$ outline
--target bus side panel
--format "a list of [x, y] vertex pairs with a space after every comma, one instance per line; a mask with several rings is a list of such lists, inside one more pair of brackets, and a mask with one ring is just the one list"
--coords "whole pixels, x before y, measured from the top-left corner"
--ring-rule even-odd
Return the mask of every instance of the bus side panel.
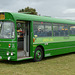
[[44, 46], [45, 50], [45, 57], [50, 56], [62, 54], [73, 52], [75, 52], [75, 41], [73, 42], [67, 42], [55, 43], [49, 43], [49, 45], [48, 46]]
[[[75, 52], [75, 43], [74, 39], [75, 37], [73, 36], [71, 37], [68, 38], [70, 39], [64, 39], [64, 37], [53, 37], [55, 38], [49, 37], [45, 37], [41, 38], [40, 36], [40, 38], [36, 38], [35, 42], [33, 46], [34, 48], [33, 49], [35, 52], [35, 48], [40, 45], [44, 47], [45, 58], [46, 57], [56, 55], [62, 54], [66, 53]], [[48, 43], [48, 41], [49, 41], [49, 42]]]
[[45, 57], [57, 55], [64, 54], [68, 53], [75, 52], [75, 47], [71, 47], [73, 48], [69, 48], [59, 49], [55, 50], [45, 51]]

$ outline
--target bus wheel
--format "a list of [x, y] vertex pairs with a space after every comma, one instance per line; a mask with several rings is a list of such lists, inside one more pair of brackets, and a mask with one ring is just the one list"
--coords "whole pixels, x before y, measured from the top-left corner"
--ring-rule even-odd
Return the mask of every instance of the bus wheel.
[[38, 47], [37, 47], [34, 53], [34, 61], [41, 61], [43, 57], [43, 53], [42, 48]]

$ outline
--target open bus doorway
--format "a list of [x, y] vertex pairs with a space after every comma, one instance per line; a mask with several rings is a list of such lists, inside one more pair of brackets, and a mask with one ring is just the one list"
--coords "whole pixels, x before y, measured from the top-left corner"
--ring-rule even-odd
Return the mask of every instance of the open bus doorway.
[[17, 57], [20, 58], [29, 57], [29, 26], [30, 22], [28, 21], [17, 21], [17, 45], [18, 43], [17, 48]]

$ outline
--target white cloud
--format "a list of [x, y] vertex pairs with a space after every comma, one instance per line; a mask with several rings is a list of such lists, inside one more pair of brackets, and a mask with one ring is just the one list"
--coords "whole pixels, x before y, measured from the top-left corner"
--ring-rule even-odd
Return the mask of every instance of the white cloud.
[[0, 12], [13, 12], [11, 10], [5, 9], [6, 10], [2, 9], [4, 10], [0, 10]]
[[70, 14], [71, 12], [71, 14], [74, 13], [75, 13], [75, 8], [71, 8], [73, 9], [67, 9], [64, 11], [62, 12], [65, 14]]
[[75, 20], [75, 17], [56, 17], [54, 18], [64, 19]]
[[8, 0], [0, 0], [0, 11], [5, 12], [18, 12], [19, 9], [22, 9], [27, 7], [28, 6], [34, 8], [35, 8], [39, 15], [40, 14], [44, 16], [59, 17], [75, 17], [75, 0], [10, 0], [12, 1]]

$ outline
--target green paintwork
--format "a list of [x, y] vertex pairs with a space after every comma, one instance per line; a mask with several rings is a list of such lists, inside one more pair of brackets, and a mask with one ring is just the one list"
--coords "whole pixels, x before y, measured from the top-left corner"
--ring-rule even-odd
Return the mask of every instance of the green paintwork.
[[[46, 56], [48, 53], [49, 56], [58, 55], [59, 54], [63, 54], [63, 52], [65, 53], [69, 52], [70, 47], [71, 49], [73, 45], [73, 50], [70, 51], [73, 52], [75, 51], [74, 47], [75, 45], [75, 36], [70, 36], [68, 37], [37, 37], [35, 41], [33, 46], [36, 47], [34, 49], [34, 51], [37, 46], [37, 44], [42, 45], [44, 48], [45, 52], [45, 57], [48, 57]], [[68, 48], [68, 51], [65, 50], [67, 50]], [[64, 51], [62, 51], [63, 49]], [[61, 49], [58, 49], [59, 48]], [[48, 50], [49, 49], [51, 50]], [[49, 51], [46, 51], [47, 50]], [[50, 53], [50, 55], [49, 54]]]
[[11, 13], [13, 17], [17, 20], [22, 20], [35, 21], [40, 21], [47, 22], [60, 23], [71, 24], [75, 24], [75, 21], [62, 19], [58, 19], [49, 17], [39, 16], [26, 14], [16, 13]]
[[[37, 46], [41, 45], [44, 49], [44, 56], [46, 57], [55, 55], [67, 53], [71, 52], [75, 52], [75, 46], [74, 48], [75, 44], [75, 38], [74, 34], [73, 36], [71, 35], [70, 37], [70, 35], [67, 37], [62, 36], [64, 37], [53, 37], [53, 34], [52, 37], [37, 37], [34, 43], [33, 42], [33, 34], [34, 36], [33, 31], [33, 21], [37, 21], [48, 22], [55, 23], [59, 23], [70, 24], [68, 25], [72, 24], [75, 25], [75, 21], [69, 20], [59, 19], [48, 17], [38, 16], [26, 14], [18, 13], [16, 13], [2, 12], [5, 13], [5, 19], [0, 21], [10, 21], [14, 22], [15, 26], [15, 38], [13, 39], [0, 39], [0, 55], [2, 58], [2, 60], [7, 60], [8, 57], [11, 57], [11, 61], [20, 61], [18, 60], [17, 59], [17, 31], [16, 20], [30, 21], [30, 57], [31, 57], [33, 58], [28, 58], [22, 59], [20, 60], [25, 60], [34, 58], [34, 52]], [[10, 53], [13, 52], [16, 54], [14, 56], [8, 55], [10, 56], [5, 55], [7, 54], [5, 53], [9, 51]], [[11, 46], [9, 49], [8, 45], [11, 44]]]
[[35, 40], [34, 44], [37, 43], [45, 43], [50, 42], [48, 43], [58, 42], [71, 41], [75, 41], [75, 36], [70, 36], [72, 37], [68, 36], [70, 37], [37, 37]]

